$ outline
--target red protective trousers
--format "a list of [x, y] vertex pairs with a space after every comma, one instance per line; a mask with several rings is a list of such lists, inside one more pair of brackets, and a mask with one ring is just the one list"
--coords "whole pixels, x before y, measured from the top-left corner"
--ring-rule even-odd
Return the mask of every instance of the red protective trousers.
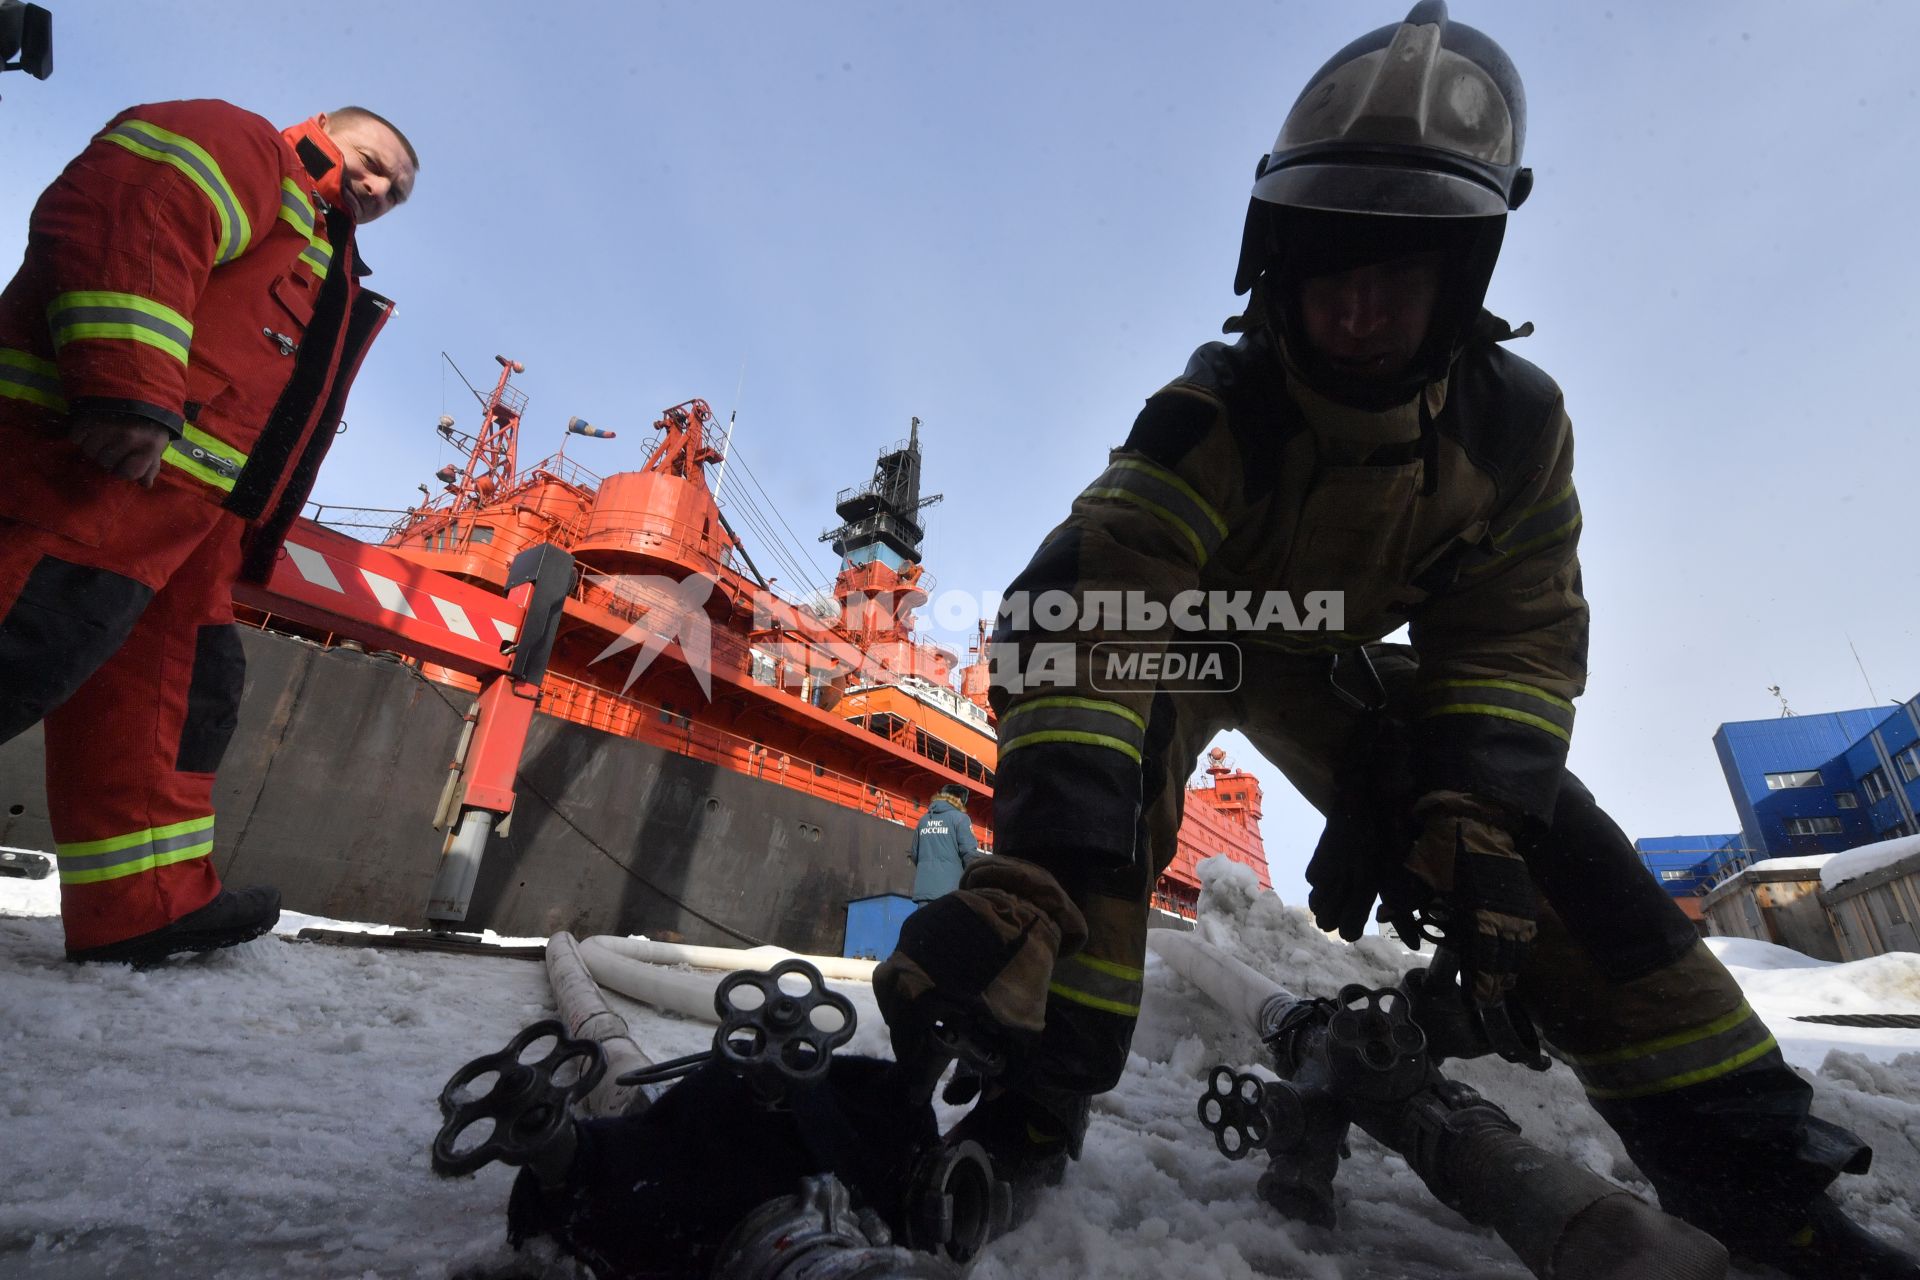
[[[315, 479], [361, 359], [391, 310], [388, 301], [360, 286], [351, 215], [340, 206], [344, 157], [316, 119], [284, 132], [230, 103], [200, 100], [149, 104], [115, 115], [35, 203], [22, 268], [0, 293], [0, 742], [45, 719], [48, 794], [69, 950], [86, 950], [150, 933], [209, 902], [220, 888], [213, 869], [212, 777], [233, 727], [244, 665], [229, 596], [241, 573], [262, 581]], [[80, 455], [67, 437], [74, 423], [153, 422], [170, 435], [152, 491], [115, 478]]]
[[150, 492], [98, 470], [96, 483], [118, 496], [119, 516], [100, 531], [97, 545], [0, 517], [0, 740], [44, 720], [49, 816], [59, 859], [67, 950], [94, 948], [150, 932], [204, 905], [220, 891], [212, 864], [214, 772], [234, 726], [244, 667], [230, 596], [241, 558], [241, 520], [165, 475]]

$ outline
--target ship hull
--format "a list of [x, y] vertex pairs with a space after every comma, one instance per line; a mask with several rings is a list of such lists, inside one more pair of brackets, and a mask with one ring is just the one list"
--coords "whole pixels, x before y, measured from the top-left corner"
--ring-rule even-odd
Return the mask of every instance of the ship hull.
[[[521, 760], [516, 808], [505, 834], [490, 841], [465, 923], [511, 936], [634, 934], [713, 945], [766, 941], [805, 952], [840, 953], [848, 900], [907, 890], [911, 833], [901, 825], [643, 742], [538, 714]], [[216, 865], [226, 882], [276, 884], [289, 910], [341, 919], [421, 927], [443, 837], [430, 825], [471, 695], [426, 680], [400, 662], [251, 630], [245, 636], [248, 672], [240, 720], [216, 784]], [[0, 845], [52, 849], [45, 809], [42, 734], [37, 728], [0, 747]]]

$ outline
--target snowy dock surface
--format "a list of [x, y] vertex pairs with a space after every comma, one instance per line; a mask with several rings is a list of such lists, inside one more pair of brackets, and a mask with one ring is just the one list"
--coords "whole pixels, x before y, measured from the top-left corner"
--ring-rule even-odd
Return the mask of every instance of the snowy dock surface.
[[[83, 1280], [112, 1277], [441, 1278], [468, 1266], [505, 1263], [504, 1206], [512, 1172], [495, 1164], [469, 1180], [440, 1180], [429, 1169], [427, 1146], [440, 1121], [434, 1098], [452, 1070], [553, 1011], [543, 966], [510, 959], [354, 949], [268, 939], [149, 971], [64, 963], [54, 883], [0, 879], [0, 1033], [7, 1069], [0, 1105], [0, 1279]], [[1280, 1220], [1253, 1193], [1262, 1162], [1221, 1159], [1194, 1114], [1207, 1067], [1221, 1061], [1246, 1069], [1262, 1062], [1258, 1044], [1157, 961], [1150, 961], [1143, 1018], [1125, 1081], [1096, 1103], [1084, 1157], [1026, 1227], [994, 1245], [971, 1274], [979, 1280], [1076, 1280], [1080, 1277], [1350, 1280], [1464, 1276], [1519, 1280], [1528, 1275], [1499, 1242], [1437, 1204], [1401, 1160], [1357, 1134], [1340, 1179], [1340, 1228], [1326, 1231]], [[1872, 1174], [1841, 1181], [1841, 1200], [1878, 1231], [1920, 1249], [1920, 1032], [1793, 1023], [1803, 1013], [1920, 1013], [1920, 954], [1828, 965], [1763, 943], [1717, 939], [1714, 944], [1816, 1091], [1818, 1113], [1855, 1129], [1876, 1148]], [[1422, 959], [1384, 938], [1344, 946], [1222, 860], [1210, 865], [1199, 933], [1301, 992], [1330, 993], [1346, 982], [1385, 984]], [[1537, 1076], [1494, 1060], [1447, 1068], [1505, 1106], [1531, 1137], [1642, 1193], [1649, 1191], [1563, 1066]], [[608, 996], [656, 1060], [705, 1049], [712, 1029]], [[884, 1052], [884, 1031], [864, 1000], [855, 1051]], [[314, 922], [288, 913], [283, 932]]]

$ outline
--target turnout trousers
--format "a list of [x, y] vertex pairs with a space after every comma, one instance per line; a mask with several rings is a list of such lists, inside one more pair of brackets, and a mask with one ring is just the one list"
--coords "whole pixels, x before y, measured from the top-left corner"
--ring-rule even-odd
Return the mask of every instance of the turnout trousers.
[[[1787, 1066], [1771, 1033], [1747, 1004], [1738, 986], [1585, 787], [1569, 773], [1563, 780], [1550, 829], [1525, 852], [1536, 886], [1539, 933], [1516, 994], [1555, 1054], [1574, 1069], [1595, 1109], [1612, 1125], [1669, 1210], [1717, 1233], [1765, 1232], [1772, 1214], [1796, 1211], [1840, 1172], [1862, 1172], [1871, 1154], [1852, 1134], [1807, 1114], [1812, 1089]], [[1050, 866], [1065, 882], [1086, 885], [1077, 898], [1091, 929], [1086, 949], [1055, 968], [1032, 1098], [1058, 1116], [1084, 1115], [1084, 1097], [1114, 1087], [1123, 1069], [1138, 1013], [1148, 917], [1155, 880], [1173, 856], [1189, 776], [1199, 755], [1221, 730], [1238, 729], [1324, 814], [1330, 810], [1340, 769], [1365, 768], [1370, 715], [1395, 715], [1409, 703], [1418, 659], [1406, 646], [1367, 646], [1386, 709], [1364, 711], [1335, 691], [1327, 659], [1247, 650], [1243, 684], [1233, 693], [1161, 693], [1147, 725], [1138, 854], [1132, 867], [1092, 877]], [[1349, 687], [1357, 662], [1341, 664], [1341, 686]]]
[[0, 742], [44, 721], [47, 803], [59, 865], [64, 929], [69, 952], [99, 946], [148, 933], [208, 903], [221, 889], [211, 859], [214, 837], [213, 777], [236, 722], [245, 664], [230, 597], [240, 563], [243, 522], [164, 472], [152, 491], [101, 473], [88, 479], [105, 497], [48, 517], [46, 527], [0, 518]]

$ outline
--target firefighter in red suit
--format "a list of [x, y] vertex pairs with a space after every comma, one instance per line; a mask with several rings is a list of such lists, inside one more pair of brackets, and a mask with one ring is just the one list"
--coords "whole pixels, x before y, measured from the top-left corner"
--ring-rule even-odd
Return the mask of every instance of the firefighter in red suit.
[[0, 742], [44, 721], [49, 812], [58, 857], [68, 958], [151, 963], [172, 954], [230, 945], [264, 933], [279, 916], [277, 889], [224, 890], [209, 858], [216, 841], [213, 775], [235, 724], [244, 666], [230, 595], [236, 580], [264, 581], [340, 421], [350, 382], [392, 304], [361, 285], [354, 229], [407, 199], [418, 165], [411, 144], [389, 122], [359, 107], [320, 115], [285, 130], [226, 102], [202, 99], [138, 106], [112, 119], [44, 193], [33, 212], [25, 261], [0, 298], [0, 722]]

